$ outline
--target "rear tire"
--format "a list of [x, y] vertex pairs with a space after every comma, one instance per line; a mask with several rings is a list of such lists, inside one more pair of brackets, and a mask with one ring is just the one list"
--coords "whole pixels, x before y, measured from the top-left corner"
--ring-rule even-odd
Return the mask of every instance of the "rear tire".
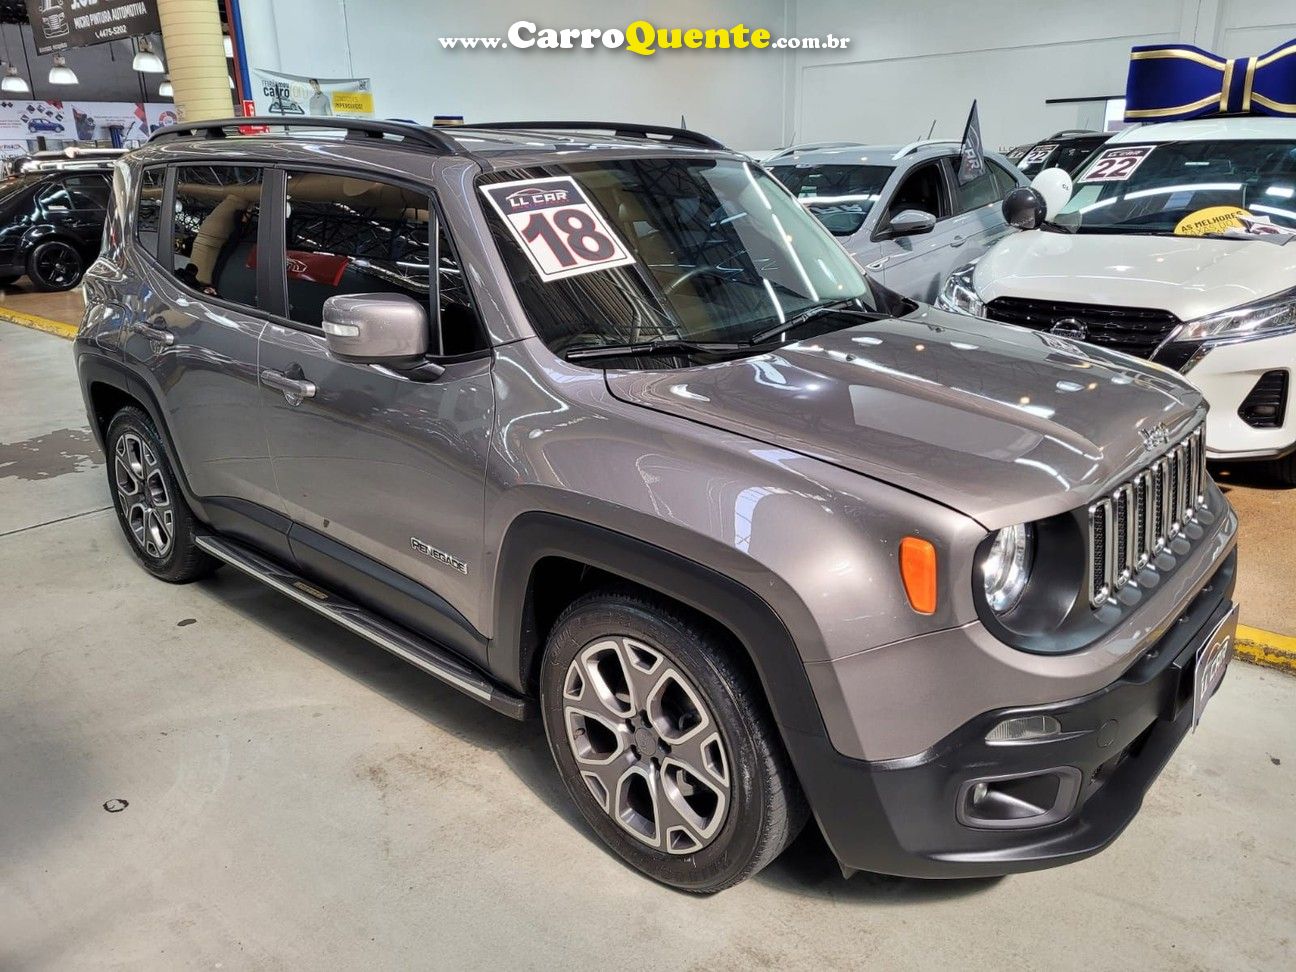
[[119, 410], [109, 424], [105, 438], [109, 482], [119, 523], [132, 550], [143, 567], [157, 578], [173, 583], [187, 583], [210, 575], [220, 563], [197, 547], [195, 540], [197, 521], [185, 502], [151, 419], [139, 408], [131, 406]]
[[34, 248], [28, 258], [27, 267], [28, 275], [37, 290], [47, 292], [69, 291], [80, 283], [85, 271], [85, 261], [74, 245], [67, 241], [57, 239], [44, 242]]
[[569, 793], [591, 828], [618, 855], [649, 877], [685, 892], [714, 893], [743, 881], [773, 861], [799, 833], [808, 816], [803, 795], [763, 700], [762, 687], [733, 656], [729, 646], [702, 622], [671, 603], [632, 590], [604, 589], [579, 598], [559, 617], [548, 640], [540, 680], [541, 708], [552, 755]]

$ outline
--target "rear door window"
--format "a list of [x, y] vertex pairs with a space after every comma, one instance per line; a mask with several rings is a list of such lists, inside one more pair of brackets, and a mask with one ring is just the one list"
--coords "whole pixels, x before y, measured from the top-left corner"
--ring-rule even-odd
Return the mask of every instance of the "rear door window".
[[176, 279], [201, 293], [255, 308], [260, 306], [257, 288], [257, 241], [264, 180], [261, 168], [229, 165], [183, 165], [176, 168], [175, 205], [173, 232], [174, 255], [173, 272]]

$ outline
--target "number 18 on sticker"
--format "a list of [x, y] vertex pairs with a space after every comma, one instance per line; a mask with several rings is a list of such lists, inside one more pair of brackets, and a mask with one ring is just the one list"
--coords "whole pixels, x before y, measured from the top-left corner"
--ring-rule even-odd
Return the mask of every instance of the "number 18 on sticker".
[[535, 269], [546, 282], [597, 270], [632, 264], [634, 259], [576, 181], [568, 176], [495, 183], [481, 187], [488, 201], [503, 219]]

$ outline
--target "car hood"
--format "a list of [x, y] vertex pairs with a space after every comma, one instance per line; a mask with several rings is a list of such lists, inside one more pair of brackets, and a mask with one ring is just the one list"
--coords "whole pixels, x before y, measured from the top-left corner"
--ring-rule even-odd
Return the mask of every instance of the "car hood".
[[992, 247], [978, 262], [973, 283], [984, 301], [1007, 296], [1168, 310], [1184, 322], [1265, 297], [1290, 287], [1296, 279], [1296, 242], [1283, 246], [1256, 240], [1094, 233], [1071, 234], [1038, 230], [1014, 234]]
[[1186, 432], [1204, 408], [1200, 395], [1169, 369], [1048, 335], [921, 307], [908, 317], [865, 323], [791, 344], [766, 354], [687, 369], [607, 372], [608, 389], [621, 400], [732, 432], [760, 442], [834, 464], [917, 493], [978, 519], [988, 529], [1039, 518], [1079, 506], [1150, 458], [1141, 431], [1163, 422], [1174, 436]]

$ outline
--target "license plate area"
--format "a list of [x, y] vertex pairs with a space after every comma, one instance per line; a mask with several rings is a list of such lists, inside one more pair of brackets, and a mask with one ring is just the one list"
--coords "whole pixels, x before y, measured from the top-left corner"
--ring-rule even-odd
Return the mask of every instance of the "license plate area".
[[1204, 709], [1221, 682], [1234, 651], [1239, 609], [1235, 604], [1197, 649], [1193, 673], [1193, 710], [1192, 727], [1194, 731], [1200, 722]]

